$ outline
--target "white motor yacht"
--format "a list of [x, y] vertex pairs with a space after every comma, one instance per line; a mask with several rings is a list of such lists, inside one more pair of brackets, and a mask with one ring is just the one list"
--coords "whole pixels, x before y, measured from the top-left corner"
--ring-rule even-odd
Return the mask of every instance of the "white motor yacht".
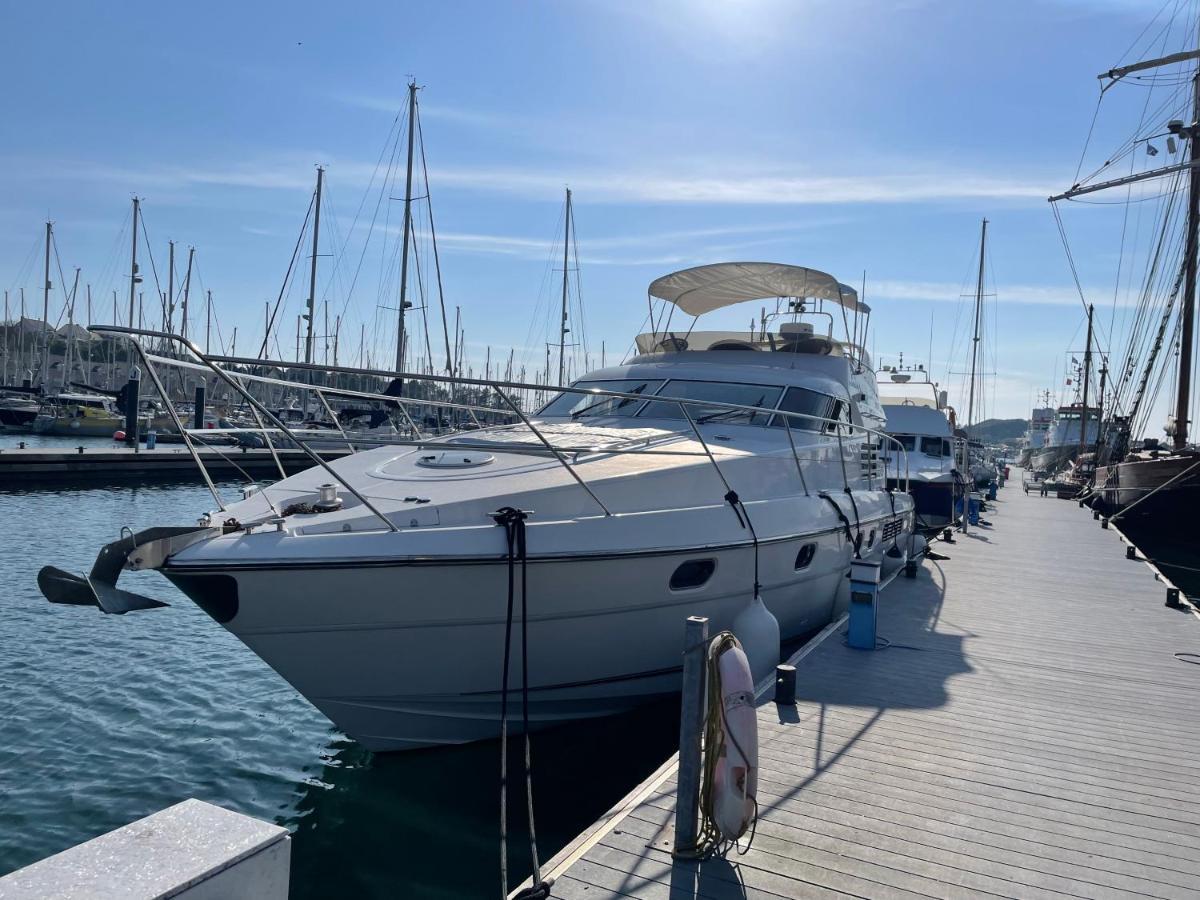
[[899, 366], [885, 366], [878, 375], [882, 407], [887, 418], [886, 431], [899, 442], [905, 452], [908, 470], [904, 473], [899, 452], [895, 446], [886, 446], [883, 452], [893, 457], [889, 485], [900, 490], [902, 478], [907, 474], [910, 494], [914, 497], [917, 530], [927, 534], [935, 534], [953, 523], [956, 497], [963, 493], [965, 481], [956, 468], [955, 442], [946, 393], [931, 382], [923, 366], [904, 368], [902, 360]]
[[[672, 332], [662, 327], [636, 338], [637, 353], [621, 365], [590, 373], [519, 423], [371, 449], [291, 477], [201, 517], [201, 527], [151, 529], [104, 549], [90, 580], [47, 568], [38, 579], [49, 599], [124, 611], [157, 603], [115, 588], [116, 568], [157, 569], [269, 664], [343, 730], [372, 750], [399, 750], [493, 738], [499, 734], [502, 666], [510, 617], [510, 529], [496, 522], [505, 507], [525, 511], [530, 727], [610, 714], [680, 689], [680, 639], [687, 615], [708, 615], [712, 632], [730, 627], [758, 591], [787, 639], [811, 632], [831, 621], [854, 557], [901, 565], [910, 546], [914, 509], [909, 495], [889, 489], [876, 447], [885, 437], [863, 423], [883, 421], [872, 368], [861, 348], [816, 331], [798, 312], [755, 332]], [[853, 290], [824, 273], [795, 266], [738, 263], [688, 269], [653, 282], [650, 295], [694, 316], [742, 301], [784, 297], [863, 310]], [[514, 640], [512, 671], [521, 671], [521, 651]], [[497, 390], [519, 386], [470, 381]]]

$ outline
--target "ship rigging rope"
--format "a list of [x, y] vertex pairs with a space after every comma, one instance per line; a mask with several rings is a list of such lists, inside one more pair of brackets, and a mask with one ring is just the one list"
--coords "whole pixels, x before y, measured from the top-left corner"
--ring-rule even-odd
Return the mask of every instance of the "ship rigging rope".
[[500, 849], [501, 899], [508, 900], [507, 847], [507, 782], [508, 778], [507, 737], [508, 701], [515, 589], [515, 568], [519, 559], [521, 570], [521, 683], [525, 782], [532, 871], [532, 885], [516, 894], [518, 900], [536, 900], [549, 897], [552, 881], [542, 881], [537, 850], [533, 803], [528, 706], [527, 558], [526, 523], [528, 512], [511, 507], [505, 507], [492, 514], [493, 521], [505, 528], [507, 548], [507, 604], [503, 658], [500, 724], [501, 767], [500, 788]]
[[274, 329], [276, 318], [288, 287], [291, 281], [300, 249], [312, 215], [315, 202], [315, 190], [310, 199], [310, 203], [287, 269], [276, 301], [268, 319], [267, 329], [258, 355], [259, 359], [267, 357], [269, 333]]

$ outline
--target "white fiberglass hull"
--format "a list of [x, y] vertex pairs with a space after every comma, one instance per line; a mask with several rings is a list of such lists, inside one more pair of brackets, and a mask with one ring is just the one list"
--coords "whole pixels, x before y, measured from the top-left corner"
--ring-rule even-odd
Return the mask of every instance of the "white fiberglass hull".
[[[507, 601], [507, 562], [492, 556], [475, 559], [243, 566], [169, 565], [163, 572], [285, 678], [344, 731], [372, 750], [401, 750], [494, 738], [499, 734], [502, 665]], [[708, 615], [712, 633], [728, 627], [749, 598], [754, 576], [753, 546], [743, 543], [733, 547], [529, 560], [528, 571], [530, 714], [533, 727], [616, 713], [678, 690], [683, 623], [688, 615]], [[845, 580], [853, 546], [822, 498], [811, 498], [826, 523], [821, 530], [761, 544], [759, 562], [762, 596], [779, 621], [784, 639], [813, 631], [829, 622]], [[862, 556], [882, 560], [891, 547], [907, 548], [908, 499], [899, 495], [894, 515], [885, 494], [859, 498]], [[684, 562], [710, 559], [716, 564], [704, 585], [671, 591], [670, 580]], [[518, 593], [510, 681], [510, 727], [519, 730], [520, 612]]]

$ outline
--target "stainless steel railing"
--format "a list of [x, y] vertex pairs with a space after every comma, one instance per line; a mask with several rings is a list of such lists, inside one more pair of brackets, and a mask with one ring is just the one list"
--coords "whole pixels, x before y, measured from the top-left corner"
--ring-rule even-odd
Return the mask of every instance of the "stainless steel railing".
[[[92, 326], [90, 331], [129, 338], [168, 409], [220, 510], [226, 509], [193, 439], [214, 429], [188, 429], [182, 423], [154, 366], [175, 366], [212, 374], [246, 402], [256, 421], [256, 428], [220, 430], [262, 433], [282, 477], [284, 469], [271, 435], [284, 435], [394, 533], [400, 529], [354, 486], [346, 482], [309, 444], [313, 430], [291, 427], [251, 393], [249, 384], [265, 384], [315, 394], [336, 428], [336, 433], [352, 450], [359, 441], [342, 428], [327, 398], [334, 397], [381, 402], [400, 411], [413, 435], [409, 438], [387, 436], [382, 444], [462, 448], [467, 432], [427, 437], [405, 407], [410, 405], [467, 411], [477, 429], [485, 428], [477, 416], [513, 418], [513, 423], [487, 426], [492, 429], [523, 427], [535, 437], [542, 453], [554, 458], [606, 516], [614, 515], [577, 469], [581, 454], [639, 453], [706, 457], [728, 493], [730, 484], [691, 410], [698, 408], [781, 417], [803, 493], [811, 495], [793, 432], [793, 423], [820, 424], [819, 435], [836, 440], [844, 490], [851, 491], [851, 477], [846, 465], [845, 438], [860, 434], [866, 452], [860, 460], [860, 476], [873, 488], [879, 449], [886, 441], [898, 448], [897, 481], [902, 460], [904, 491], [909, 487], [908, 453], [897, 439], [879, 430], [840, 419], [719, 401], [565, 386], [552, 389], [554, 394], [568, 393], [644, 402], [676, 403], [701, 452], [658, 446], [683, 435], [671, 432], [653, 444], [649, 438], [641, 448], [598, 445], [576, 447], [557, 445], [539, 426], [512, 396], [512, 392], [546, 391], [546, 386], [494, 379], [476, 379], [302, 363], [285, 363], [251, 358], [208, 355], [179, 335], [119, 326]], [[401, 396], [283, 379], [256, 373], [226, 370], [225, 366], [276, 367], [318, 373], [376, 377], [489, 389], [505, 403], [506, 409], [452, 400]], [[146, 353], [139, 338], [173, 343], [195, 358], [196, 362]], [[500, 441], [470, 441], [472, 448], [524, 453], [537, 452], [529, 445]], [[890, 453], [882, 455], [886, 489]], [[275, 510], [264, 489], [264, 499]]]

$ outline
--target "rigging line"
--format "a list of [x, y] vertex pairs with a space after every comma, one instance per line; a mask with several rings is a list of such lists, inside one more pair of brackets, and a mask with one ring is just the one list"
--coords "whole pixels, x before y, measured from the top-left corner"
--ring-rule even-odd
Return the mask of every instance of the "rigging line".
[[424, 277], [422, 273], [421, 256], [417, 244], [417, 235], [413, 233], [413, 257], [418, 291], [421, 301], [422, 327], [424, 334], [424, 340], [427, 359], [432, 366], [432, 355], [428, 323], [428, 299], [426, 293]]
[[301, 246], [307, 231], [308, 225], [313, 213], [313, 209], [315, 202], [315, 191], [310, 197], [310, 203], [281, 286], [274, 306], [269, 317], [267, 329], [259, 353], [257, 354], [258, 358], [265, 358], [267, 354], [269, 335], [275, 326], [276, 318], [293, 274]]
[[33, 241], [24, 261], [18, 269], [13, 281], [10, 286], [10, 291], [15, 293], [19, 290], [18, 283], [28, 279], [35, 258], [38, 250], [41, 247], [43, 236], [39, 234]]
[[[427, 211], [430, 229], [430, 235], [434, 261], [435, 273], [443, 330], [443, 334], [447, 359], [446, 371], [450, 377], [454, 377], [453, 362], [449, 347], [448, 324], [444, 299], [443, 282], [433, 214], [431, 194], [423, 136], [423, 127], [419, 112], [419, 103], [416, 103], [415, 116], [420, 153], [423, 181], [425, 189]], [[432, 368], [432, 356], [429, 361]]]
[[1051, 204], [1057, 226], [1069, 264], [1075, 285], [1085, 314], [1088, 308], [1087, 301], [1080, 280], [1057, 204]]
[[1143, 28], [1117, 60], [1116, 64], [1113, 68], [1121, 66], [1130, 54], [1166, 9], [1174, 1], [1175, 9], [1167, 19], [1159, 34], [1169, 31], [1170, 25], [1178, 11], [1179, 0], [1166, 0], [1155, 14]]
[[59, 282], [63, 292], [63, 305], [59, 312], [56, 322], [56, 329], [61, 326], [63, 316], [66, 314], [68, 301], [66, 289], [66, 279], [62, 267], [58, 248], [57, 235], [52, 233], [50, 242], [54, 255], [59, 276]]
[[[375, 207], [363, 246], [347, 293], [342, 311], [344, 315], [356, 287], [377, 221], [383, 198], [387, 192], [387, 173], [385, 173], [376, 201]], [[400, 131], [396, 128], [402, 114], [398, 112], [394, 120], [381, 154], [363, 195], [359, 209], [355, 216], [356, 223], [377, 176], [384, 157], [387, 153], [388, 144], [394, 131], [396, 136], [387, 172], [391, 173], [399, 148]], [[352, 224], [351, 235], [355, 228]], [[386, 237], [382, 243], [386, 246]], [[348, 234], [347, 242], [351, 239]]]
[[[530, 355], [533, 350], [533, 343], [534, 331], [538, 327], [543, 301], [548, 299], [550, 278], [553, 273], [553, 267], [557, 255], [555, 243], [551, 242], [547, 250], [547, 257], [533, 311], [530, 317], [529, 324], [523, 346], [520, 360], [523, 365], [531, 363]], [[560, 215], [556, 220], [554, 234], [562, 233], [559, 227], [565, 215], [565, 202]], [[550, 332], [549, 310], [548, 308], [543, 325], [547, 337]]]
[[575, 265], [576, 303], [578, 310], [577, 320], [579, 331], [579, 351], [582, 355], [585, 369], [587, 367], [588, 347], [587, 324], [582, 293], [581, 268], [578, 251], [577, 231], [573, 209], [572, 207], [571, 220], [572, 255]]
[[1073, 183], [1076, 184], [1080, 183], [1080, 174], [1092, 137], [1106, 89], [1103, 85], [1101, 85], [1094, 110], [1083, 147], [1082, 147]]
[[157, 294], [161, 297], [162, 292], [150, 240], [146, 229], [144, 211], [139, 217], [144, 243], [144, 248], [150, 260], [153, 275]]

